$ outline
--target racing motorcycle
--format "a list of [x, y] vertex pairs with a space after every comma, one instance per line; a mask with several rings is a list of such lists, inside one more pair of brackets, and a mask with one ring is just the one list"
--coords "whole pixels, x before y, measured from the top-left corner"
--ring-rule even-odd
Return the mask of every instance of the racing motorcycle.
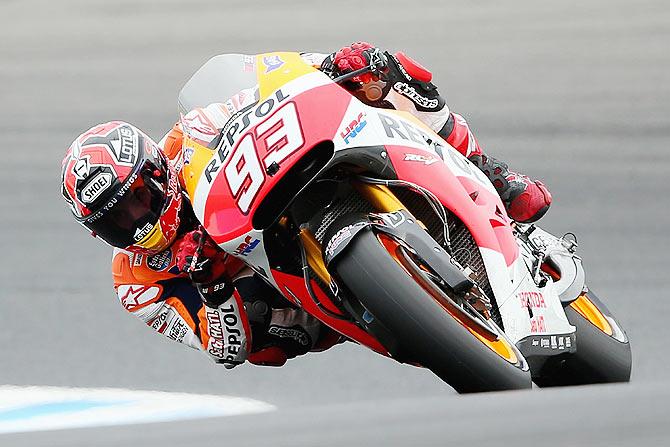
[[374, 57], [370, 66], [335, 80], [304, 62], [298, 53], [280, 52], [253, 56], [230, 54], [213, 57], [191, 77], [178, 95], [181, 112], [223, 101], [254, 85], [256, 102], [234, 114], [208, 148], [187, 137], [184, 142], [184, 179], [197, 218], [220, 247], [243, 261], [294, 305], [300, 307], [348, 339], [398, 361], [428, 368], [460, 393], [530, 388], [533, 380], [539, 387], [629, 381], [632, 356], [627, 336], [611, 312], [587, 285], [574, 234], [557, 237], [536, 226], [512, 222], [488, 177], [441, 138], [409, 113], [366, 106], [338, 83], [381, 66]]

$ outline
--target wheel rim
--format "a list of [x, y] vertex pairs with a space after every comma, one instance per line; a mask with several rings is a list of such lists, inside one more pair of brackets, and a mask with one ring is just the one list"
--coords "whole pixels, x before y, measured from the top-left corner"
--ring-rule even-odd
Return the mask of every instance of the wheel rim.
[[378, 234], [377, 238], [389, 254], [411, 278], [425, 290], [429, 296], [477, 339], [500, 357], [512, 364], [516, 365], [520, 363], [521, 356], [517, 352], [517, 348], [501, 334], [497, 334], [472, 317], [462, 308], [452, 301], [441, 289], [425, 276], [416, 271], [424, 269], [420, 265], [411, 266], [401, 252], [404, 247], [396, 240], [386, 234]]
[[582, 293], [576, 300], [570, 303], [570, 307], [571, 307], [593, 325], [606, 334], [613, 337], [614, 332], [608, 320], [607, 319], [598, 308], [588, 297], [586, 293]]

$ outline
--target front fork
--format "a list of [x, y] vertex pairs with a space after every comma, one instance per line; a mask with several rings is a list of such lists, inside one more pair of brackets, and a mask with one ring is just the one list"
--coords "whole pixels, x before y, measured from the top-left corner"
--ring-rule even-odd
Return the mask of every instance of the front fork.
[[[386, 213], [391, 213], [403, 210], [407, 211], [404, 206], [388, 187], [381, 185], [374, 185], [365, 183], [355, 182], [354, 186], [359, 193], [374, 207], [377, 212]], [[322, 251], [322, 247], [311, 231], [307, 227], [302, 227], [299, 232], [299, 236], [306, 252], [308, 264], [321, 281], [327, 284], [331, 284], [331, 278], [323, 259]]]

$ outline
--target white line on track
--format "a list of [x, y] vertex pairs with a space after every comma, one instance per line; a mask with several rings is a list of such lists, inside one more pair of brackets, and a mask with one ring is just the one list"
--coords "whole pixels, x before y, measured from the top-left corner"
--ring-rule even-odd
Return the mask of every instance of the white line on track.
[[101, 426], [135, 424], [260, 413], [276, 410], [271, 404], [247, 398], [226, 396], [105, 388], [81, 388], [0, 386], [0, 434], [22, 432]]

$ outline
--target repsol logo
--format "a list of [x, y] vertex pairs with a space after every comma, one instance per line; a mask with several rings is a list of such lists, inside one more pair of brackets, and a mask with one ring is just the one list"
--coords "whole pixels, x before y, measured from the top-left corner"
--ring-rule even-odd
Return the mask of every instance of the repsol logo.
[[91, 203], [95, 201], [112, 183], [112, 175], [109, 173], [99, 173], [83, 188], [81, 192], [82, 200], [85, 203]]
[[446, 163], [453, 169], [455, 168], [464, 174], [476, 177], [481, 182], [488, 183], [490, 182], [483, 172], [471, 163], [455, 149], [443, 145], [433, 137], [432, 138], [420, 128], [409, 122], [382, 113], [378, 113], [379, 118], [387, 137], [407, 141], [411, 141], [422, 145], [429, 150], [435, 153]]
[[210, 354], [227, 362], [236, 362], [239, 356], [245, 337], [241, 327], [240, 319], [234, 305], [232, 303], [227, 306], [223, 305], [216, 309], [207, 309], [206, 316], [210, 338], [208, 350]]
[[252, 126], [256, 124], [269, 115], [277, 106], [288, 98], [280, 88], [275, 92], [274, 96], [268, 98], [259, 104], [240, 111], [237, 117], [226, 124], [221, 132], [221, 140], [216, 150], [216, 154], [205, 168], [204, 173], [208, 183], [212, 183], [215, 174], [221, 167], [223, 163], [229, 155], [238, 137], [244, 132]]

